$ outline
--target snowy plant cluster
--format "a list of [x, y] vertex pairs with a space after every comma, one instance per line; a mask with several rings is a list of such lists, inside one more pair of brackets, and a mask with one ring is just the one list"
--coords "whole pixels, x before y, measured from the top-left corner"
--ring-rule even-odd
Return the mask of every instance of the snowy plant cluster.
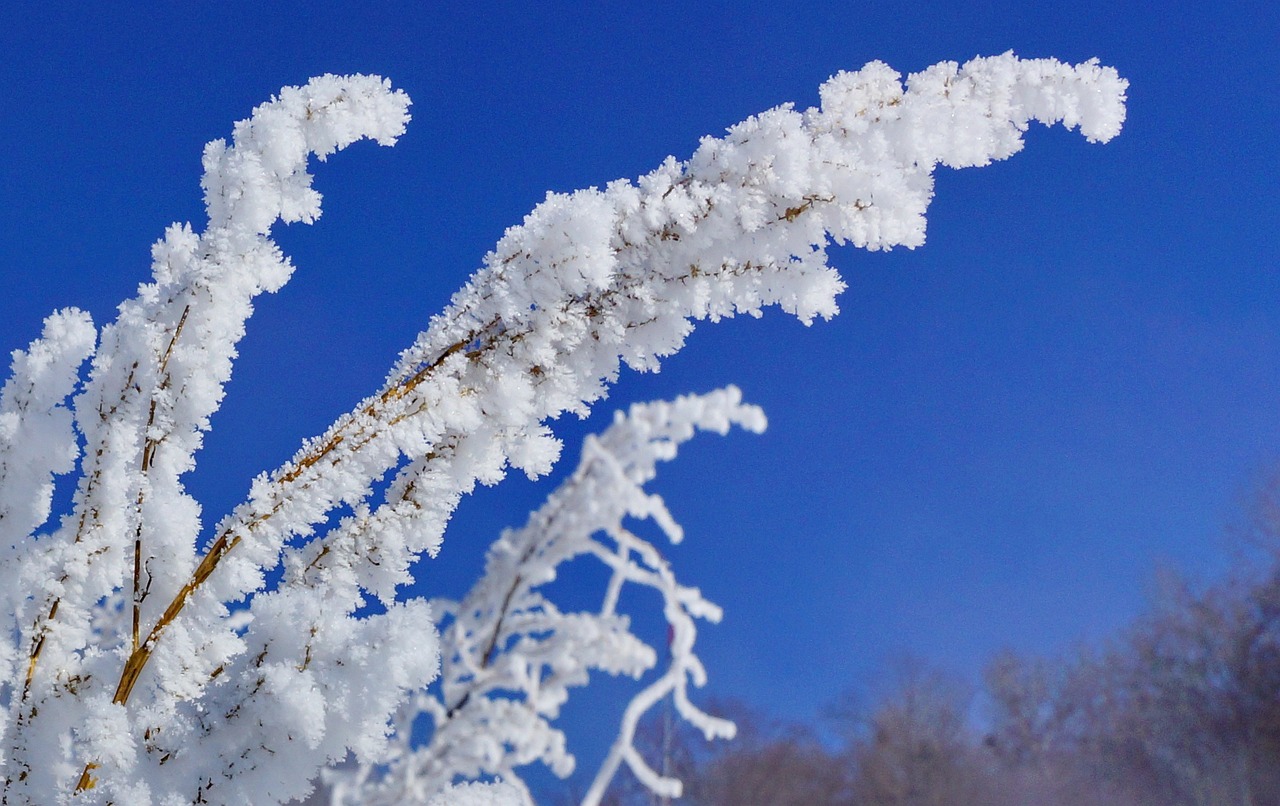
[[[732, 387], [701, 396], [685, 396], [669, 403], [635, 404], [599, 436], [587, 438], [578, 468], [519, 529], [505, 532], [489, 549], [485, 572], [460, 602], [432, 601], [433, 612], [439, 619], [442, 661], [439, 684], [415, 694], [396, 714], [393, 750], [378, 764], [362, 763], [353, 774], [330, 772], [337, 804], [395, 804], [421, 802], [460, 775], [468, 779], [495, 776], [522, 787], [516, 768], [538, 761], [564, 777], [572, 771], [575, 759], [567, 752], [564, 735], [551, 724], [572, 687], [586, 685], [591, 669], [638, 677], [656, 665], [658, 652], [631, 633], [629, 618], [617, 610], [621, 590], [628, 583], [653, 589], [660, 594], [670, 633], [666, 669], [635, 698], [623, 718], [622, 730], [584, 802], [597, 804], [620, 762], [657, 793], [679, 796], [679, 782], [660, 778], [639, 755], [631, 743], [640, 715], [670, 693], [678, 713], [712, 738], [733, 736], [733, 723], [710, 717], [687, 699], [687, 684], [704, 684], [706, 673], [693, 651], [696, 618], [718, 621], [722, 613], [697, 590], [680, 584], [659, 549], [627, 526], [627, 519], [650, 520], [674, 543], [684, 535], [659, 496], [646, 493], [643, 485], [655, 477], [657, 462], [673, 460], [679, 446], [701, 429], [726, 433], [732, 424], [757, 432], [765, 430], [764, 412], [741, 403], [741, 392]], [[610, 571], [598, 613], [563, 613], [539, 589], [556, 579], [558, 567], [579, 556], [593, 556]], [[413, 722], [424, 714], [431, 722], [429, 742], [412, 746]]]
[[[693, 429], [761, 421], [727, 392], [636, 411], [587, 448], [579, 474], [523, 529], [501, 537], [472, 596], [453, 606], [405, 596], [415, 560], [435, 553], [460, 497], [516, 468], [534, 476], [547, 472], [561, 448], [546, 423], [565, 412], [584, 414], [625, 366], [650, 371], [681, 346], [695, 323], [778, 306], [806, 322], [833, 315], [843, 283], [826, 258], [831, 242], [875, 250], [922, 244], [935, 167], [979, 166], [1019, 151], [1029, 122], [1062, 123], [1099, 142], [1118, 134], [1124, 115], [1125, 80], [1093, 61], [1076, 66], [1005, 56], [938, 64], [905, 80], [880, 62], [829, 79], [816, 109], [775, 108], [705, 139], [687, 162], [671, 158], [640, 179], [547, 198], [501, 239], [470, 281], [402, 354], [382, 386], [276, 470], [254, 479], [245, 502], [213, 523], [182, 485], [219, 404], [256, 295], [283, 287], [294, 269], [269, 236], [275, 222], [312, 222], [321, 210], [306, 164], [365, 138], [389, 146], [405, 130], [409, 100], [381, 78], [324, 76], [282, 92], [204, 150], [205, 229], [173, 224], [153, 249], [153, 278], [100, 330], [79, 310], [57, 311], [28, 350], [14, 353], [12, 376], [0, 394], [0, 590], [6, 604], [0, 647], [0, 760], [4, 803], [267, 803], [305, 796], [321, 768], [354, 755], [360, 772], [339, 781], [351, 801], [398, 786], [424, 801], [477, 774], [507, 774], [512, 782], [455, 791], [456, 800], [522, 801], [514, 766], [539, 759], [563, 774], [572, 764], [549, 720], [589, 667], [632, 674], [655, 664], [613, 609], [617, 587], [629, 581], [660, 590], [675, 636], [670, 667], [636, 697], [591, 798], [622, 762], [661, 792], [675, 785], [650, 773], [629, 742], [638, 712], [670, 692], [683, 715], [713, 734], [730, 730], [687, 702], [685, 684], [703, 680], [693, 649], [693, 619], [716, 610], [673, 578], [654, 547], [619, 526], [622, 516], [652, 517], [675, 535], [669, 515], [639, 490], [654, 463]], [[584, 618], [561, 614], [536, 591], [558, 563], [583, 552], [599, 557], [614, 574], [600, 611]], [[404, 735], [417, 707], [437, 730], [422, 751]], [[76, 473], [69, 511], [51, 513], [53, 478]]]

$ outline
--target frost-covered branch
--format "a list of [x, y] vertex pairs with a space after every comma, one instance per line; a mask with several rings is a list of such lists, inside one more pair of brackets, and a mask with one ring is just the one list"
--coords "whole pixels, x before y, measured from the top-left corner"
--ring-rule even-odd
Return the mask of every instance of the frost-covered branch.
[[[173, 224], [153, 250], [153, 276], [101, 331], [86, 380], [76, 394], [77, 366], [92, 351], [92, 324], [76, 311], [54, 315], [43, 339], [19, 357], [0, 404], [0, 568], [6, 575], [7, 628], [0, 640], [0, 760], [5, 802], [109, 802], [264, 802], [302, 795], [319, 766], [353, 752], [364, 761], [381, 760], [388, 716], [436, 673], [435, 617], [424, 601], [397, 599], [416, 558], [436, 551], [459, 497], [515, 467], [535, 476], [550, 467], [560, 449], [545, 423], [564, 412], [585, 413], [626, 365], [646, 371], [680, 348], [694, 323], [777, 306], [805, 321], [833, 315], [843, 283], [826, 261], [830, 241], [874, 249], [921, 244], [934, 167], [979, 165], [1017, 152], [1030, 121], [1078, 127], [1090, 141], [1113, 137], [1123, 121], [1125, 83], [1109, 68], [1006, 56], [940, 64], [906, 80], [878, 62], [824, 83], [818, 109], [776, 108], [704, 140], [687, 162], [670, 158], [649, 175], [567, 195], [553, 194], [505, 234], [479, 271], [401, 356], [383, 386], [279, 468], [254, 480], [247, 500], [206, 533], [199, 506], [182, 485], [222, 395], [255, 296], [284, 285], [293, 268], [268, 235], [276, 221], [313, 221], [321, 211], [306, 165], [365, 137], [389, 145], [405, 129], [408, 99], [379, 78], [326, 76], [282, 93], [205, 150], [203, 186], [210, 221], [203, 232]], [[71, 468], [78, 444], [64, 405], [67, 394], [83, 451], [72, 506], [44, 536], [50, 474]], [[617, 562], [653, 563], [619, 530]], [[369, 596], [381, 600], [385, 613], [357, 616]]]
[[[520, 530], [505, 531], [489, 550], [485, 572], [461, 602], [432, 602], [441, 625], [442, 671], [438, 684], [418, 694], [397, 715], [392, 753], [383, 764], [364, 763], [353, 771], [331, 771], [335, 804], [418, 804], [456, 780], [496, 776], [519, 786], [517, 768], [538, 761], [563, 778], [575, 767], [562, 733], [551, 724], [573, 687], [585, 685], [592, 670], [638, 677], [655, 666], [659, 654], [631, 632], [629, 618], [617, 611], [618, 596], [626, 583], [649, 588], [660, 594], [671, 637], [668, 667], [628, 707], [623, 730], [587, 802], [595, 803], [622, 759], [653, 789], [678, 794], [679, 782], [659, 778], [634, 750], [632, 740], [638, 715], [666, 694], [674, 692], [681, 713], [710, 736], [732, 736], [733, 724], [706, 715], [684, 697], [687, 684], [703, 685], [706, 675], [693, 649], [696, 617], [718, 622], [720, 610], [693, 588], [680, 584], [658, 548], [626, 527], [627, 519], [650, 520], [674, 543], [683, 535], [659, 496], [647, 493], [643, 487], [656, 476], [656, 463], [674, 458], [680, 445], [701, 429], [724, 433], [734, 424], [759, 433], [765, 425], [760, 409], [742, 404], [739, 391], [732, 387], [706, 395], [683, 397], [671, 402], [634, 405], [599, 436], [587, 438], [579, 466]], [[543, 591], [565, 564], [585, 555], [595, 556], [610, 572], [598, 612], [563, 613]], [[425, 717], [432, 723], [429, 741], [413, 747], [414, 723]]]
[[[79, 367], [93, 351], [96, 332], [88, 315], [72, 308], [54, 313], [45, 320], [43, 334], [25, 350], [13, 353], [11, 376], [0, 391], [0, 573], [6, 617], [4, 628], [11, 636], [18, 633], [17, 617], [29, 595], [49, 578], [55, 557], [48, 539], [33, 547], [28, 538], [44, 525], [51, 513], [55, 476], [72, 472], [79, 454], [71, 413], [65, 403], [78, 382]], [[23, 670], [18, 644], [0, 640], [0, 668], [5, 672], [0, 681], [0, 702], [8, 703], [28, 690], [43, 647], [38, 644], [30, 649]], [[6, 718], [0, 740], [7, 743], [12, 725]], [[23, 681], [21, 691], [14, 689], [19, 676]]]
[[[153, 249], [153, 277], [103, 330], [88, 381], [75, 402], [75, 423], [86, 444], [73, 510], [54, 535], [28, 544], [27, 557], [50, 556], [44, 570], [26, 569], [31, 579], [13, 613], [28, 671], [24, 683], [8, 703], [7, 724], [22, 728], [6, 745], [5, 796], [11, 800], [29, 791], [38, 802], [64, 787], [65, 769], [47, 760], [68, 758], [66, 738], [80, 736], [71, 755], [93, 764], [98, 751], [78, 748], [97, 723], [126, 771], [137, 748], [119, 740], [135, 732], [119, 708], [129, 697], [134, 659], [149, 655], [166, 606], [196, 577], [199, 506], [184, 490], [179, 477], [192, 468], [211, 414], [218, 408], [255, 295], [282, 287], [293, 268], [267, 235], [274, 221], [313, 221], [321, 211], [305, 162], [311, 153], [323, 158], [359, 139], [369, 137], [389, 146], [404, 129], [408, 99], [377, 78], [325, 76], [299, 88], [288, 88], [236, 127], [233, 146], [217, 140], [205, 149], [203, 183], [210, 224], [202, 235], [175, 223]], [[107, 681], [120, 676], [120, 652], [130, 652], [122, 683], [104, 700]], [[75, 783], [86, 789], [95, 782], [88, 767]], [[152, 635], [140, 640], [144, 623]]]
[[[800, 113], [784, 106], [738, 125], [723, 139], [706, 138], [688, 163], [671, 160], [647, 176], [569, 195], [553, 194], [501, 240], [472, 281], [403, 355], [382, 389], [301, 450], [288, 465], [256, 481], [250, 500], [222, 522], [208, 561], [228, 557], [232, 568], [210, 578], [207, 606], [181, 614], [206, 632], [219, 622], [221, 605], [259, 588], [263, 571], [284, 554], [287, 575], [279, 590], [254, 603], [294, 612], [321, 589], [330, 609], [356, 609], [366, 591], [391, 604], [419, 554], [435, 552], [455, 503], [478, 482], [496, 482], [507, 464], [540, 473], [559, 451], [544, 422], [565, 411], [580, 411], [601, 396], [623, 362], [644, 370], [680, 347], [694, 320], [759, 312], [774, 303], [806, 320], [832, 314], [842, 282], [825, 261], [828, 238], [871, 248], [921, 244], [935, 164], [974, 165], [1016, 152], [1029, 119], [1062, 120], [1098, 140], [1116, 133], [1122, 116], [1123, 81], [1093, 63], [1074, 68], [1050, 61], [1021, 62], [1010, 55], [958, 66], [946, 63], [911, 78], [905, 90], [882, 64], [833, 78], [822, 89], [823, 108]], [[290, 545], [343, 504], [356, 512], [319, 539]], [[226, 667], [227, 654], [208, 643], [193, 645], [192, 664], [210, 671]], [[395, 473], [382, 501], [370, 501], [371, 480]], [[274, 640], [269, 637], [238, 657], [255, 658]], [[300, 665], [305, 645], [279, 661]], [[257, 670], [245, 667], [244, 680], [257, 680]]]

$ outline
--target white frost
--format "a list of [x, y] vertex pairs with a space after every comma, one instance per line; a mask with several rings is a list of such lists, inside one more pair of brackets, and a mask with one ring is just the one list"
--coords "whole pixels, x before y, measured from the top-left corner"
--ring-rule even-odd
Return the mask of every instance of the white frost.
[[[586, 412], [625, 366], [649, 371], [682, 346], [694, 323], [777, 306], [806, 322], [834, 315], [843, 282], [826, 260], [831, 241], [875, 249], [922, 244], [935, 167], [982, 165], [1018, 152], [1030, 121], [1078, 127], [1089, 140], [1106, 140], [1120, 131], [1126, 82], [1094, 61], [1075, 66], [1005, 55], [930, 68], [905, 80], [879, 62], [826, 82], [818, 109], [775, 108], [705, 139], [687, 162], [669, 158], [648, 175], [570, 194], [553, 194], [504, 235], [469, 282], [401, 355], [382, 386], [278, 469], [253, 480], [247, 500], [212, 527], [183, 484], [222, 396], [255, 297], [284, 286], [294, 269], [269, 236], [275, 221], [315, 221], [322, 208], [306, 166], [364, 138], [389, 146], [405, 129], [409, 99], [376, 76], [324, 76], [282, 92], [205, 149], [202, 185], [209, 219], [204, 231], [174, 223], [152, 250], [152, 276], [98, 334], [85, 315], [69, 309], [49, 317], [42, 338], [14, 356], [12, 377], [0, 393], [0, 564], [6, 623], [0, 638], [0, 767], [6, 803], [263, 803], [306, 795], [319, 768], [353, 753], [364, 764], [409, 756], [387, 733], [396, 709], [437, 675], [441, 661], [436, 624], [451, 632], [443, 659], [445, 717], [461, 685], [482, 695], [496, 671], [475, 660], [473, 639], [494, 602], [485, 597], [474, 613], [402, 598], [414, 561], [437, 552], [453, 508], [478, 483], [496, 483], [513, 467], [538, 476], [560, 455], [546, 422], [564, 412]], [[526, 697], [505, 722], [485, 717], [457, 739], [468, 768], [504, 771], [538, 757], [562, 773], [572, 761], [548, 719], [588, 666], [633, 674], [654, 662], [613, 611], [617, 582], [590, 618], [542, 611], [558, 632], [532, 642], [542, 671], [503, 666], [502, 679]], [[606, 528], [611, 544], [577, 540], [622, 579], [664, 590], [679, 660], [632, 704], [607, 767], [627, 763], [656, 790], [674, 787], [649, 773], [629, 743], [637, 711], [670, 692], [682, 714], [714, 735], [729, 729], [688, 704], [683, 687], [705, 677], [692, 651], [692, 618], [714, 618], [716, 608], [674, 582], [652, 545]], [[620, 509], [653, 518], [676, 540], [680, 530], [654, 499], [629, 493], [624, 501], [582, 507], [580, 523], [608, 523]], [[68, 512], [50, 512], [53, 476], [76, 470], [77, 489]], [[587, 449], [587, 463], [625, 455], [601, 442]], [[487, 580], [500, 578], [501, 552], [496, 548]], [[355, 616], [374, 597], [386, 612]], [[335, 509], [351, 513], [327, 527]]]

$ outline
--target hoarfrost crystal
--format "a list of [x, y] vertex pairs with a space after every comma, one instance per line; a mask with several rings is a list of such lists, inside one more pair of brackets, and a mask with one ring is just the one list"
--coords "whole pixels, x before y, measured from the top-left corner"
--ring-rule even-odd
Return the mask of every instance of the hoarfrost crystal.
[[[100, 331], [78, 310], [55, 312], [31, 348], [14, 354], [13, 374], [0, 393], [0, 563], [6, 623], [0, 643], [0, 761], [5, 803], [265, 803], [304, 796], [321, 768], [355, 754], [359, 773], [333, 778], [354, 799], [394, 790], [423, 803], [437, 797], [477, 803], [527, 799], [514, 768], [538, 759], [565, 774], [572, 760], [550, 719], [588, 667], [635, 675], [656, 662], [614, 610], [618, 587], [629, 582], [659, 589], [675, 634], [671, 664], [627, 708], [620, 735], [587, 798], [594, 803], [622, 763], [657, 792], [674, 793], [679, 785], [652, 772], [630, 743], [639, 713], [665, 695], [708, 734], [727, 735], [731, 728], [690, 704], [684, 688], [705, 675], [692, 650], [694, 618], [714, 618], [718, 610], [675, 579], [655, 547], [618, 526], [623, 513], [653, 518], [677, 537], [673, 519], [640, 489], [658, 460], [697, 428], [760, 424], [730, 391], [634, 411], [586, 449], [580, 473], [521, 530], [500, 537], [473, 595], [455, 606], [404, 597], [415, 559], [436, 553], [460, 497], [516, 467], [535, 477], [549, 468], [561, 449], [546, 422], [565, 412], [585, 413], [626, 366], [649, 371], [682, 346], [694, 323], [778, 306], [806, 322], [833, 315], [843, 283], [826, 258], [831, 241], [874, 250], [922, 244], [935, 166], [979, 166], [1018, 152], [1030, 121], [1077, 127], [1090, 140], [1108, 140], [1123, 123], [1125, 81], [1095, 61], [1076, 66], [1005, 56], [939, 64], [905, 80], [879, 62], [828, 80], [818, 109], [775, 108], [703, 140], [689, 161], [670, 159], [640, 179], [548, 197], [502, 238], [470, 281], [400, 356], [383, 385], [277, 469], [254, 480], [246, 500], [212, 527], [183, 485], [227, 381], [255, 296], [285, 285], [294, 269], [269, 236], [275, 222], [314, 222], [322, 208], [306, 166], [364, 138], [389, 146], [405, 131], [409, 99], [378, 77], [324, 76], [282, 92], [204, 150], [205, 229], [174, 223], [153, 249], [153, 275]], [[584, 551], [608, 565], [613, 576], [597, 614], [562, 614], [536, 590], [557, 563]], [[71, 510], [50, 519], [52, 476], [77, 471]], [[432, 716], [437, 730], [422, 749], [409, 745], [403, 719], [416, 708]], [[470, 776], [506, 775], [505, 783], [445, 790]], [[614, 497], [598, 507], [576, 492], [592, 484]], [[372, 597], [386, 612], [356, 615]], [[352, 514], [327, 527], [330, 514], [345, 506]]]

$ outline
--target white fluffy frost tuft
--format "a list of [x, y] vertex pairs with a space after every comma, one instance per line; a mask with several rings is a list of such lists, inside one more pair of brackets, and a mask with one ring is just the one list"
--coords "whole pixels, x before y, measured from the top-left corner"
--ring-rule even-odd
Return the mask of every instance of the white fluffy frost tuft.
[[[0, 562], [6, 627], [0, 633], [0, 774], [6, 803], [264, 803], [305, 796], [320, 767], [351, 755], [388, 773], [360, 780], [387, 787], [419, 762], [396, 715], [407, 700], [438, 718], [431, 745], [458, 748], [419, 779], [411, 800], [426, 803], [456, 779], [497, 772], [506, 784], [450, 792], [448, 798], [526, 796], [513, 769], [537, 759], [564, 773], [573, 761], [549, 720], [588, 667], [635, 675], [655, 661], [612, 608], [622, 581], [662, 590], [675, 635], [671, 667], [628, 708], [617, 743], [587, 800], [598, 799], [611, 772], [624, 762], [657, 791], [673, 793], [679, 786], [652, 773], [630, 744], [638, 713], [669, 693], [683, 715], [714, 735], [730, 728], [689, 705], [683, 690], [705, 677], [693, 651], [692, 618], [714, 618], [718, 611], [672, 577], [653, 546], [616, 527], [620, 512], [655, 519], [676, 540], [679, 528], [655, 500], [640, 493], [647, 466], [688, 436], [660, 429], [761, 424], [736, 403], [679, 402], [632, 412], [616, 434], [650, 421], [653, 430], [618, 448], [603, 436], [584, 451], [585, 486], [616, 472], [603, 505], [581, 499], [560, 526], [531, 524], [498, 540], [473, 599], [455, 606], [403, 598], [415, 560], [436, 553], [459, 497], [515, 468], [538, 476], [561, 452], [546, 423], [563, 412], [585, 413], [626, 365], [648, 371], [681, 347], [694, 324], [777, 306], [806, 322], [834, 315], [843, 282], [826, 260], [831, 241], [874, 250], [922, 244], [935, 166], [980, 166], [1018, 152], [1030, 121], [1078, 128], [1090, 140], [1108, 140], [1123, 123], [1125, 81], [1095, 62], [1074, 66], [1008, 55], [937, 65], [905, 80], [879, 62], [828, 80], [818, 109], [775, 108], [705, 139], [686, 162], [670, 158], [644, 177], [548, 198], [502, 237], [471, 280], [400, 357], [383, 386], [277, 469], [254, 480], [246, 501], [212, 527], [183, 483], [221, 399], [256, 295], [283, 287], [294, 269], [269, 236], [275, 221], [314, 221], [322, 210], [307, 165], [364, 138], [389, 146], [405, 129], [409, 99], [377, 76], [324, 76], [284, 90], [204, 151], [205, 229], [175, 223], [152, 249], [152, 276], [100, 332], [77, 310], [55, 313], [31, 348], [14, 354], [13, 375], [0, 392]], [[614, 574], [598, 614], [561, 614], [535, 590], [556, 562], [580, 550], [596, 555]], [[502, 619], [491, 590], [504, 590], [553, 628], [545, 634]], [[51, 513], [53, 476], [77, 472], [70, 511]], [[509, 569], [532, 567], [542, 569], [514, 585]], [[380, 599], [384, 613], [357, 616], [369, 599]], [[516, 545], [560, 546], [526, 557]], [[526, 665], [494, 666], [499, 656], [527, 658]], [[438, 695], [424, 693], [443, 663]], [[483, 635], [511, 636], [488, 650]]]

